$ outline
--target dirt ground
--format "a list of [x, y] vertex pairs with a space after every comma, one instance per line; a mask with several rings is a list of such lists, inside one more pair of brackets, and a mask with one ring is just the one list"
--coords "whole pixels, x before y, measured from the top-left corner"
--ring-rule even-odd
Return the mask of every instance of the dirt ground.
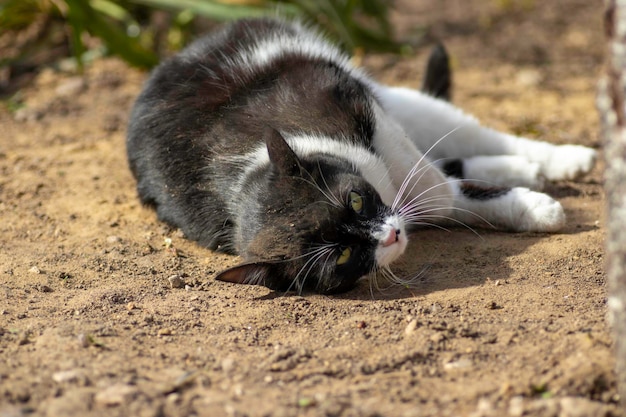
[[[413, 288], [372, 289], [366, 280], [355, 290], [340, 296], [278, 294], [261, 287], [236, 286], [214, 281], [215, 272], [236, 263], [238, 259], [204, 250], [158, 221], [153, 212], [139, 204], [125, 157], [125, 131], [129, 110], [146, 76], [115, 59], [102, 59], [89, 66], [83, 76], [47, 67], [0, 111], [0, 416], [433, 416], [626, 416], [617, 405], [612, 344], [606, 322], [606, 280], [603, 244], [605, 233], [602, 163], [580, 181], [551, 184], [546, 189], [563, 203], [570, 221], [559, 234], [515, 233], [425, 230], [415, 233], [397, 273], [423, 272]], [[444, 40], [453, 57], [456, 84], [454, 101], [493, 127], [558, 143], [572, 142], [602, 148], [594, 97], [604, 53], [600, 0], [523, 1], [408, 0], [398, 3], [392, 19], [400, 35], [416, 39], [423, 30]], [[381, 81], [419, 87], [427, 49], [419, 48], [407, 56], [365, 56], [362, 63]]]

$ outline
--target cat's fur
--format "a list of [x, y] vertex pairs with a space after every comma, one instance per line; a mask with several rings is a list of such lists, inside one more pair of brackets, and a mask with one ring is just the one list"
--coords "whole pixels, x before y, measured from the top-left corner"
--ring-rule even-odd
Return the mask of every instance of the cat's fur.
[[348, 58], [313, 32], [299, 24], [273, 20], [243, 20], [199, 40], [155, 69], [133, 108], [127, 142], [129, 160], [142, 202], [155, 206], [160, 219], [183, 230], [186, 236], [212, 249], [239, 254], [245, 262], [218, 275], [224, 281], [260, 284], [276, 289], [311, 290], [327, 293], [350, 289], [357, 279], [375, 270], [385, 269], [406, 250], [408, 226], [448, 222], [469, 225], [493, 225], [505, 230], [554, 232], [564, 226], [565, 218], [561, 205], [549, 196], [523, 187], [540, 188], [545, 180], [571, 179], [592, 169], [596, 152], [581, 146], [557, 146], [490, 130], [447, 102], [450, 91], [449, 69], [443, 48], [432, 57], [423, 92], [381, 85], [351, 66]]

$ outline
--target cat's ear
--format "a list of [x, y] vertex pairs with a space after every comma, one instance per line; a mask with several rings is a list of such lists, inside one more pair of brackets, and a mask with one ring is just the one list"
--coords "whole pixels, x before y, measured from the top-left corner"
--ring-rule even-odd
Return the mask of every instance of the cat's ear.
[[276, 264], [268, 262], [253, 262], [241, 264], [223, 271], [216, 276], [216, 279], [221, 281], [242, 284], [266, 286], [271, 289], [278, 290], [284, 290], [288, 289], [290, 283], [286, 281], [281, 273], [277, 269]]
[[280, 174], [286, 176], [297, 176], [302, 173], [302, 169], [299, 158], [291, 148], [279, 131], [271, 127], [267, 126], [263, 131], [263, 135], [267, 148], [270, 160], [277, 169]]

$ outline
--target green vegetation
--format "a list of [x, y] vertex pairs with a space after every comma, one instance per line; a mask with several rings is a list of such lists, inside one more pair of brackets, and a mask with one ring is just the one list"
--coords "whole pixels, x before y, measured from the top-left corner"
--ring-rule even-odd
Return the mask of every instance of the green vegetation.
[[[99, 47], [102, 53], [118, 55], [132, 65], [145, 68], [153, 67], [162, 55], [179, 49], [198, 33], [200, 25], [206, 28], [208, 22], [221, 22], [246, 17], [271, 16], [281, 15], [315, 22], [321, 26], [347, 50], [398, 51], [398, 45], [393, 41], [388, 18], [388, 2], [381, 0], [0, 0], [0, 48], [10, 51], [0, 55], [0, 65], [18, 65], [44, 50], [50, 50], [61, 44], [66, 45], [65, 52], [75, 57], [80, 65], [90, 58], [89, 51]], [[37, 65], [41, 58], [31, 65]]]

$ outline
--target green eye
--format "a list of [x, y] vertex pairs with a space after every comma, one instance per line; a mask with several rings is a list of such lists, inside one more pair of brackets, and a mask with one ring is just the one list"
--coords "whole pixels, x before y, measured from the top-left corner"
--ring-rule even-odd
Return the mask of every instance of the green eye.
[[350, 259], [351, 253], [351, 249], [348, 247], [346, 247], [341, 253], [336, 263], [338, 265], [342, 265], [346, 263]]
[[357, 213], [361, 213], [363, 209], [363, 199], [361, 195], [354, 191], [351, 191], [349, 195], [349, 199], [351, 208]]

